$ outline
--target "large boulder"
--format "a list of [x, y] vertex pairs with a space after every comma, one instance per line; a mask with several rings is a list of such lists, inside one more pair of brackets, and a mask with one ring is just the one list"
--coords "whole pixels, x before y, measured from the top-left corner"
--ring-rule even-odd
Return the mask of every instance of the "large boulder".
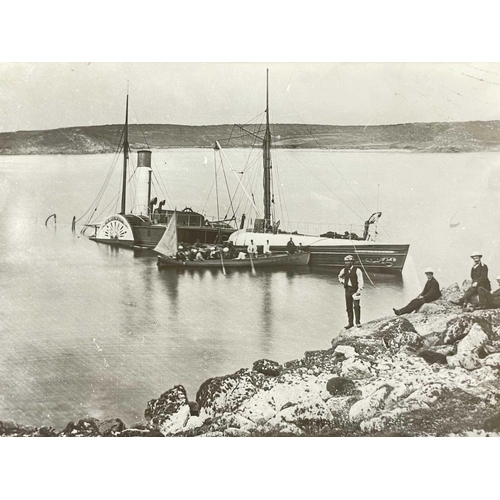
[[122, 432], [126, 427], [122, 420], [118, 418], [110, 418], [112, 419], [107, 419], [100, 421], [97, 425], [99, 433], [103, 436], [110, 436], [115, 435]]
[[350, 379], [345, 377], [334, 377], [328, 380], [326, 388], [329, 393], [335, 396], [349, 396], [359, 392], [356, 388], [356, 384]]
[[77, 423], [70, 421], [60, 435], [70, 437], [84, 437], [99, 436], [100, 434], [98, 427], [99, 421], [100, 420], [90, 417], [84, 419], [80, 419]]
[[394, 388], [388, 385], [384, 385], [367, 397], [353, 404], [349, 411], [349, 418], [352, 424], [360, 424], [362, 421], [370, 419], [374, 417], [378, 411], [384, 408], [384, 404], [385, 400], [393, 389]]
[[387, 348], [395, 351], [407, 346], [413, 349], [417, 349], [423, 346], [423, 338], [418, 333], [410, 321], [404, 317], [398, 317], [381, 324], [373, 336], [382, 339]]
[[277, 362], [265, 359], [257, 360], [253, 365], [253, 370], [267, 376], [278, 376], [282, 370], [282, 366]]
[[256, 394], [267, 377], [257, 372], [246, 369], [242, 369], [233, 374], [220, 377], [211, 378], [202, 383], [196, 395], [196, 400], [200, 409], [200, 416], [207, 417], [212, 417], [223, 414], [227, 412], [231, 413], [235, 412], [242, 403]]
[[146, 419], [151, 427], [159, 430], [165, 435], [179, 433], [184, 429], [191, 415], [189, 403], [185, 389], [182, 385], [178, 385], [162, 394], [158, 399], [149, 400], [144, 414]]
[[473, 325], [477, 322], [477, 318], [471, 314], [465, 313], [449, 321], [447, 325], [446, 330], [442, 338], [443, 343], [448, 344], [453, 344], [458, 341], [465, 337], [466, 337]]
[[429, 350], [423, 350], [417, 355], [420, 357], [430, 364], [436, 363], [439, 364], [447, 364], [447, 360], [445, 355], [441, 353]]

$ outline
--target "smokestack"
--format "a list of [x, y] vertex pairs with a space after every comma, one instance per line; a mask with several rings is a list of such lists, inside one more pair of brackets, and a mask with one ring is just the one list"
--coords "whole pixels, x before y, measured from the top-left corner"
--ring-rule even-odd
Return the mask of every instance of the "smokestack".
[[136, 190], [135, 203], [131, 213], [138, 215], [149, 215], [149, 207], [151, 192], [151, 157], [152, 153], [148, 150], [142, 150], [138, 151], [136, 175]]
[[138, 165], [137, 163], [138, 168], [143, 167], [151, 168], [151, 158], [152, 152], [148, 150], [140, 150], [142, 151], [138, 151]]

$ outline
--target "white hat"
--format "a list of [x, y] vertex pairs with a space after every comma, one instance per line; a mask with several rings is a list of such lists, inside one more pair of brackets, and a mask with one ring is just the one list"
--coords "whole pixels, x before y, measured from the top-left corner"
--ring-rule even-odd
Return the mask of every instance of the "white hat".
[[229, 250], [227, 247], [222, 250], [225, 252], [229, 252]]
[[352, 261], [354, 260], [353, 256], [349, 255], [347, 255], [344, 259], [344, 261]]
[[475, 252], [472, 252], [470, 256], [471, 256], [471, 258], [475, 256], [482, 257], [482, 254], [479, 252], [477, 251], [473, 251]]
[[178, 247], [179, 250], [182, 250], [183, 248], [182, 244], [181, 246], [180, 244]]
[[434, 270], [433, 269], [429, 267], [430, 268], [425, 269], [424, 273], [426, 273], [424, 274], [430, 273], [434, 274]]

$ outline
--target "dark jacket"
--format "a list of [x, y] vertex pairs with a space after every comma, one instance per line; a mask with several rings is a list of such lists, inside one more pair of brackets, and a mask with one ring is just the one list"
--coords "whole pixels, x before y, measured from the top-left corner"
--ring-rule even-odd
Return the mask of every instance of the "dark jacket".
[[482, 287], [489, 291], [491, 290], [491, 286], [490, 282], [488, 278], [488, 267], [484, 264], [480, 264], [476, 267], [472, 267], [471, 272], [471, 278], [473, 283], [477, 281], [477, 288]]
[[427, 281], [421, 294], [421, 295], [426, 303], [434, 301], [441, 297], [440, 287], [438, 281], [433, 277]]

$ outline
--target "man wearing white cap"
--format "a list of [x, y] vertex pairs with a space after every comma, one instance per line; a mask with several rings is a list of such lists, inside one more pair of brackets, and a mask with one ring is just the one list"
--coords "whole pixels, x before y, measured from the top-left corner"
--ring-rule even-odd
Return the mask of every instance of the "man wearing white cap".
[[470, 255], [474, 262], [471, 272], [472, 285], [471, 286], [458, 301], [449, 301], [453, 304], [462, 306], [465, 308], [472, 298], [478, 294], [478, 289], [481, 287], [487, 290], [488, 292], [491, 291], [491, 285], [488, 276], [488, 267], [484, 264], [481, 263], [482, 254], [476, 251], [475, 251]]
[[364, 285], [363, 275], [360, 269], [354, 265], [354, 259], [350, 254], [344, 258], [345, 267], [340, 272], [338, 277], [340, 282], [344, 285], [345, 292], [346, 308], [348, 319], [348, 324], [344, 329], [349, 329], [354, 326], [353, 317], [355, 314], [356, 324], [357, 328], [361, 326], [361, 314], [360, 303], [361, 291]]
[[414, 311], [418, 311], [423, 304], [435, 301], [441, 297], [440, 287], [438, 281], [434, 277], [434, 270], [428, 267], [424, 272], [426, 276], [427, 280], [423, 290], [421, 294], [407, 305], [399, 310], [394, 308], [393, 309], [394, 313], [399, 316], [400, 315], [410, 313]]

